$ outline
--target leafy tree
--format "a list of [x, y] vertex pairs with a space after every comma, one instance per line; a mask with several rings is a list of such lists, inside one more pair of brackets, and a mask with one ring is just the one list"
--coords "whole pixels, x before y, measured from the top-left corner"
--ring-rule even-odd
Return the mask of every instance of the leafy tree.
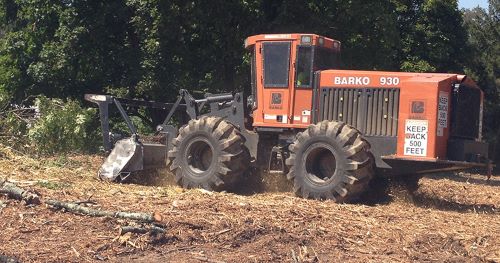
[[331, 37], [342, 42], [342, 58], [345, 68], [354, 69], [381, 69], [388, 70], [397, 68], [399, 64], [394, 61], [399, 46], [398, 29], [393, 4], [385, 0], [370, 1], [352, 0], [339, 0], [333, 1], [325, 0], [304, 2], [304, 1], [296, 0], [292, 1], [262, 1], [262, 28], [266, 32], [276, 33], [291, 32], [312, 32]]
[[256, 0], [208, 1], [110, 0], [89, 0], [57, 1], [39, 0], [19, 1], [7, 0], [0, 4], [3, 37], [0, 52], [0, 79], [4, 96], [14, 96], [18, 101], [28, 95], [44, 94], [50, 96], [80, 98], [83, 93], [108, 91], [132, 97], [141, 97], [146, 99], [171, 100], [173, 93], [182, 88], [214, 92], [237, 89], [241, 90], [248, 86], [248, 62], [242, 44], [246, 36], [259, 33], [288, 32], [313, 32], [333, 37], [343, 42], [343, 60], [347, 68], [395, 70], [401, 66], [406, 70], [415, 69], [421, 71], [446, 71], [460, 69], [463, 37], [460, 14], [455, 0], [380, 0], [367, 2], [359, 0], [272, 1]]
[[484, 118], [485, 134], [488, 139], [496, 145], [496, 154], [497, 160], [500, 156], [500, 54], [500, 2], [491, 0], [489, 3], [489, 9], [475, 8], [471, 10], [464, 10], [464, 22], [468, 35], [468, 44], [470, 48], [466, 66], [466, 73], [475, 80], [485, 93], [485, 111]]
[[[498, 3], [492, 1], [489, 12], [478, 10], [465, 11], [465, 25], [456, 0], [314, 0], [310, 1], [292, 0], [231, 0], [195, 1], [125, 0], [65, 0], [61, 1], [39, 0], [5, 0], [0, 2], [0, 110], [9, 102], [19, 103], [30, 97], [42, 94], [51, 97], [81, 99], [84, 93], [111, 93], [125, 97], [164, 101], [173, 101], [179, 89], [185, 88], [197, 93], [249, 90], [249, 57], [243, 46], [244, 39], [252, 34], [273, 33], [312, 32], [338, 39], [342, 42], [344, 67], [350, 69], [399, 70], [425, 72], [462, 72], [465, 68], [484, 88], [488, 96], [486, 120], [489, 131], [498, 126], [495, 120], [498, 101], [497, 97], [498, 56], [490, 56], [498, 51]], [[156, 123], [164, 117], [163, 113], [148, 110], [144, 115], [152, 116], [148, 123]]]
[[462, 17], [458, 7], [457, 0], [393, 0], [398, 16], [402, 45], [400, 56], [401, 69], [405, 71], [428, 72], [462, 72], [464, 63], [466, 34], [462, 25]]

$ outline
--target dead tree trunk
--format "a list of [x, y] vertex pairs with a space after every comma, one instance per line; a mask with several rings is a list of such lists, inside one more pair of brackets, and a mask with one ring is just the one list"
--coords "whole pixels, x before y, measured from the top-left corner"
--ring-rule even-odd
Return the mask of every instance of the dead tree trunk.
[[64, 209], [72, 213], [81, 214], [87, 215], [95, 217], [111, 217], [124, 219], [128, 219], [147, 222], [157, 222], [162, 220], [161, 215], [154, 213], [155, 214], [144, 213], [130, 212], [114, 211], [98, 210], [83, 206], [73, 203], [66, 202], [62, 202], [55, 200], [46, 200], [45, 203], [55, 208], [60, 209]]
[[40, 204], [40, 196], [34, 192], [17, 187], [15, 184], [11, 183], [6, 180], [2, 178], [0, 178], [0, 194], [6, 194], [11, 198], [19, 200], [23, 200], [28, 204]]

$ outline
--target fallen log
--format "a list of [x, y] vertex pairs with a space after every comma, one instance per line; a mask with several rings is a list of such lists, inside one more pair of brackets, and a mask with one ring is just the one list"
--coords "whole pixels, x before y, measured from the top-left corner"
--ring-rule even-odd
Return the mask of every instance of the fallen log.
[[138, 227], [128, 226], [124, 226], [120, 228], [120, 235], [122, 235], [126, 233], [131, 233], [144, 234], [149, 232], [154, 233], [164, 233], [166, 232], [165, 229], [156, 226], [144, 227]]
[[[95, 203], [89, 200], [85, 201], [69, 202], [63, 202], [55, 200], [46, 200], [45, 203], [57, 209], [64, 209], [67, 211], [77, 214], [82, 214], [97, 217], [110, 217], [140, 221], [147, 222], [160, 222], [162, 219], [161, 215], [156, 213], [148, 214], [150, 213], [133, 212], [115, 211], [99, 210], [80, 205], [83, 203]], [[9, 198], [20, 200], [24, 200], [28, 204], [41, 204], [40, 196], [35, 192], [21, 188], [5, 179], [0, 178], [0, 194], [7, 194]], [[163, 229], [156, 227], [146, 228], [147, 232], [162, 232]], [[128, 232], [139, 231], [144, 231], [142, 230], [131, 230]]]
[[6, 179], [0, 178], [0, 194], [7, 194], [9, 198], [11, 198], [19, 200], [23, 200], [28, 204], [40, 204], [40, 197], [39, 195], [32, 191], [23, 189], [8, 181]]
[[55, 200], [46, 200], [45, 203], [55, 208], [60, 209], [64, 209], [69, 212], [77, 214], [81, 214], [96, 217], [112, 217], [117, 218], [134, 220], [148, 222], [158, 222], [162, 220], [161, 214], [154, 213], [152, 214], [148, 213], [132, 212], [114, 211], [100, 210], [94, 209], [73, 203], [67, 202], [63, 202]]
[[0, 263], [18, 263], [20, 262], [16, 259], [12, 257], [7, 256], [0, 254]]

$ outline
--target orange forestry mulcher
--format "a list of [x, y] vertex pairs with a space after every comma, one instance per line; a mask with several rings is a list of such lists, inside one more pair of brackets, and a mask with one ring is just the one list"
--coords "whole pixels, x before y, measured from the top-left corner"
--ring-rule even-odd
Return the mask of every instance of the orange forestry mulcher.
[[[481, 140], [483, 93], [472, 80], [463, 75], [451, 74], [339, 70], [340, 41], [312, 34], [268, 34], [248, 37], [244, 46], [252, 53], [251, 74], [252, 94], [246, 98], [242, 93], [207, 95], [201, 99], [195, 99], [185, 90], [181, 90], [176, 103], [164, 103], [130, 100], [104, 95], [86, 95], [86, 99], [99, 104], [105, 149], [112, 150], [99, 172], [100, 179], [119, 180], [136, 171], [169, 165], [180, 185], [187, 188], [199, 187], [211, 190], [230, 189], [251, 166], [265, 169], [269, 173], [283, 172], [293, 183], [296, 194], [305, 198], [332, 199], [341, 202], [354, 200], [364, 192], [373, 177], [386, 175], [401, 176], [465, 169], [476, 166], [492, 167], [488, 157], [488, 145]], [[141, 141], [122, 104], [131, 107], [151, 107], [165, 110], [166, 118], [157, 128], [160, 144]], [[109, 131], [108, 114], [110, 104], [114, 104], [130, 128], [132, 137], [114, 141], [116, 135]], [[181, 123], [180, 129], [170, 123]]]

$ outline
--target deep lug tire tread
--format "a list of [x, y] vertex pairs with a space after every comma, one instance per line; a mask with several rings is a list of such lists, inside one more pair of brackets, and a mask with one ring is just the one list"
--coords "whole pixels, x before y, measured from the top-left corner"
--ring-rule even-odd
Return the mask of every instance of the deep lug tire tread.
[[[285, 161], [290, 170], [286, 177], [293, 182], [295, 194], [302, 197], [321, 200], [328, 199], [338, 202], [349, 202], [354, 201], [359, 198], [361, 194], [365, 192], [373, 175], [373, 170], [374, 162], [373, 157], [369, 151], [370, 145], [362, 136], [360, 132], [355, 128], [342, 122], [330, 121], [325, 120], [319, 123], [310, 125], [307, 129], [296, 135], [294, 143], [289, 146], [290, 152], [290, 157]], [[320, 187], [307, 182], [305, 164], [302, 163], [302, 156], [307, 147], [318, 140], [331, 144], [336, 144], [337, 149], [342, 149], [337, 152], [337, 166], [340, 161], [340, 167], [337, 167], [336, 177], [340, 175], [340, 178], [330, 181], [327, 186], [324, 185]]]
[[[169, 151], [168, 158], [171, 164], [170, 169], [175, 175], [175, 179], [176, 183], [184, 188], [201, 188], [216, 191], [226, 190], [237, 182], [239, 178], [247, 169], [249, 165], [249, 156], [248, 151], [244, 145], [245, 139], [234, 125], [218, 117], [204, 116], [196, 120], [190, 120], [187, 125], [180, 128], [178, 137], [172, 140], [173, 145], [172, 150]], [[214, 147], [213, 154], [217, 154], [217, 166], [212, 173], [207, 173], [203, 176], [203, 180], [196, 180], [188, 174], [187, 167], [183, 167], [187, 160], [182, 160], [186, 149], [182, 148], [187, 145], [188, 141], [196, 138], [191, 135], [196, 132], [202, 136], [214, 138], [212, 145]]]

